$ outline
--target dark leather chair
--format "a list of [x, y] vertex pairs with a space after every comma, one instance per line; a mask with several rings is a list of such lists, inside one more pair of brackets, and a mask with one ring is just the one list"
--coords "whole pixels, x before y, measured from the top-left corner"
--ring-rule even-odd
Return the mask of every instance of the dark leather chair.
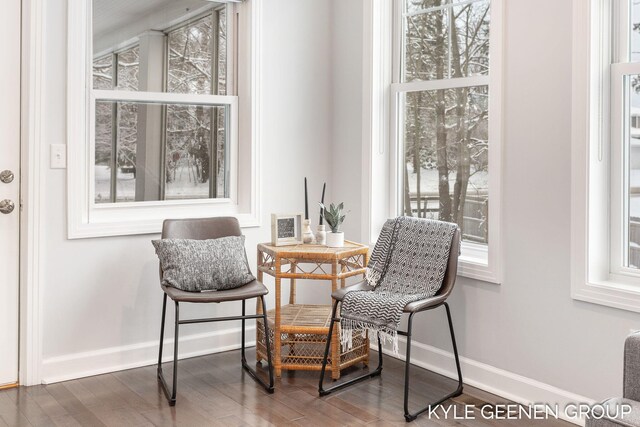
[[[241, 320], [242, 324], [241, 361], [242, 367], [271, 394], [274, 390], [273, 369], [269, 341], [269, 335], [265, 301], [264, 297], [268, 292], [267, 287], [255, 280], [243, 286], [230, 290], [210, 292], [191, 292], [183, 291], [173, 287], [161, 286], [164, 292], [157, 375], [171, 407], [176, 403], [179, 331], [179, 325], [222, 321]], [[165, 220], [163, 224], [162, 238], [194, 239], [199, 240], [213, 239], [230, 236], [240, 236], [242, 233], [237, 219], [232, 217], [220, 217], [216, 218]], [[262, 319], [265, 330], [269, 379], [268, 384], [258, 376], [256, 371], [248, 366], [245, 355], [245, 319]], [[179, 303], [220, 303], [230, 301], [242, 301], [242, 316], [195, 319], [180, 319], [179, 312]], [[173, 365], [173, 384], [171, 393], [164, 377], [162, 369], [162, 359], [167, 297], [175, 302], [175, 333]], [[254, 315], [246, 315], [245, 309], [246, 299], [260, 298], [263, 313]], [[160, 278], [162, 282], [163, 271], [160, 267]]]
[[[449, 305], [446, 301], [452, 291], [456, 281], [459, 249], [460, 249], [460, 230], [458, 229], [454, 235], [443, 283], [438, 292], [432, 297], [407, 304], [404, 309], [405, 313], [409, 314], [407, 331], [398, 331], [398, 335], [405, 336], [407, 341], [406, 350], [404, 396], [404, 414], [406, 421], [413, 421], [422, 413], [450, 398], [461, 395], [463, 390], [463, 382], [459, 359]], [[418, 313], [436, 308], [444, 305], [446, 311], [453, 348], [458, 378], [458, 384], [456, 390], [440, 399], [413, 413], [409, 412], [408, 404], [409, 398], [410, 358], [413, 318]], [[380, 375], [382, 371], [383, 362], [382, 345], [378, 337], [378, 366], [374, 371], [368, 372], [355, 378], [347, 380], [329, 388], [324, 388], [324, 379], [332, 334], [335, 322], [341, 321], [336, 315], [338, 305], [344, 298], [347, 292], [357, 290], [374, 290], [365, 280], [354, 285], [339, 289], [331, 294], [334, 301], [332, 315], [319, 382], [319, 393], [321, 397], [360, 381]]]

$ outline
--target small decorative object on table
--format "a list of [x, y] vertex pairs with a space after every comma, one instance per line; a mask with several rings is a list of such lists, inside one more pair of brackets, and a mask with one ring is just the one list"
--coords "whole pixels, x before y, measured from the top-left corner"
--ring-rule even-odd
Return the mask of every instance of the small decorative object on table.
[[304, 183], [305, 195], [305, 218], [303, 222], [303, 227], [302, 231], [303, 241], [304, 244], [309, 244], [313, 243], [314, 236], [311, 230], [310, 224], [308, 204], [307, 178], [305, 177]]
[[340, 231], [340, 227], [344, 221], [346, 214], [343, 215], [344, 203], [340, 203], [337, 207], [332, 203], [328, 209], [324, 204], [320, 203], [322, 215], [331, 229], [331, 232], [326, 235], [327, 246], [332, 247], [344, 247], [344, 232]]
[[[326, 245], [326, 227], [323, 223], [322, 207], [320, 213], [319, 223], [316, 234], [316, 244], [321, 245]], [[324, 202], [326, 186], [326, 183], [324, 183], [323, 188], [321, 200], [321, 206]]]
[[314, 236], [311, 230], [310, 221], [309, 219], [305, 219], [303, 222], [303, 243], [306, 244], [312, 244], [314, 240]]
[[274, 246], [297, 245], [302, 243], [302, 214], [272, 214], [271, 229], [272, 240], [271, 242]]

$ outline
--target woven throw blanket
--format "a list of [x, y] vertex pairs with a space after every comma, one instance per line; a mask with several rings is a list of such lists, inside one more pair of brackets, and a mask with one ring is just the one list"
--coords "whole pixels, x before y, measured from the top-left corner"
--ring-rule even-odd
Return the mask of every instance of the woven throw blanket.
[[341, 342], [344, 347], [351, 349], [353, 330], [362, 330], [363, 337], [367, 330], [372, 337], [380, 337], [383, 342], [392, 341], [393, 351], [398, 354], [398, 341], [397, 330], [404, 308], [408, 303], [430, 297], [436, 294], [441, 287], [446, 270], [452, 241], [457, 225], [452, 223], [408, 217], [400, 217], [386, 222], [372, 252], [367, 268], [366, 280], [375, 289], [371, 291], [351, 291], [346, 294], [341, 305]]

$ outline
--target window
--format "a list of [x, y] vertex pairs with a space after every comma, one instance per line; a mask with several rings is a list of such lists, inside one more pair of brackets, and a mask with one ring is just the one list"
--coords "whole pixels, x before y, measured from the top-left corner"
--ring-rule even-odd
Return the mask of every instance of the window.
[[463, 238], [463, 259], [469, 276], [498, 282], [494, 257], [490, 268], [490, 244], [497, 235], [498, 221], [492, 221], [492, 215], [498, 215], [500, 163], [500, 135], [498, 123], [500, 119], [500, 50], [492, 47], [500, 45], [500, 2], [496, 0], [403, 0], [396, 10], [395, 28], [396, 40], [393, 57], [392, 116], [397, 165], [394, 180], [396, 213], [404, 215], [455, 222], [461, 227]]
[[235, 215], [243, 226], [259, 225], [258, 166], [259, 108], [257, 16], [262, 8], [253, 0], [241, 2], [190, 0], [179, 4], [146, 0], [114, 4], [108, 0], [93, 0], [89, 2], [74, 2], [69, 8], [68, 106], [69, 110], [68, 170], [69, 204], [69, 238], [159, 232], [164, 218]]
[[[103, 203], [229, 197], [226, 175], [228, 158], [227, 125], [228, 108], [224, 105], [163, 104], [159, 105], [96, 99], [95, 112], [95, 203]], [[226, 6], [215, 5], [194, 18], [188, 18], [167, 30], [138, 36], [143, 42], [142, 57], [139, 41], [131, 47], [94, 59], [93, 66], [94, 90], [165, 92], [181, 94], [226, 95], [226, 64], [227, 60], [226, 37]], [[94, 14], [94, 28], [103, 28], [103, 19], [99, 3]], [[141, 84], [140, 69], [147, 70]], [[137, 156], [139, 146], [142, 155]]]
[[573, 160], [572, 215], [573, 220], [572, 293], [573, 298], [640, 312], [640, 32], [640, 3], [634, 0], [591, 0], [574, 5], [574, 25], [576, 29], [574, 44], [574, 86]]
[[614, 23], [612, 42], [611, 87], [611, 172], [612, 216], [619, 219], [612, 221], [611, 240], [611, 267], [613, 273], [640, 277], [640, 54], [640, 3], [631, 0], [613, 5]]

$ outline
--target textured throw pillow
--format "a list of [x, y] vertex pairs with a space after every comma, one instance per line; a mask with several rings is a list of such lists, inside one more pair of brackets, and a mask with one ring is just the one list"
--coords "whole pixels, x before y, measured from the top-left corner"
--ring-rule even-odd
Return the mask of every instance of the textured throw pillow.
[[244, 247], [245, 236], [230, 236], [217, 239], [205, 240], [177, 239], [164, 239], [152, 241], [158, 255], [163, 273], [162, 285], [171, 286], [186, 291], [195, 291], [226, 290], [236, 288], [255, 280], [250, 271]]

